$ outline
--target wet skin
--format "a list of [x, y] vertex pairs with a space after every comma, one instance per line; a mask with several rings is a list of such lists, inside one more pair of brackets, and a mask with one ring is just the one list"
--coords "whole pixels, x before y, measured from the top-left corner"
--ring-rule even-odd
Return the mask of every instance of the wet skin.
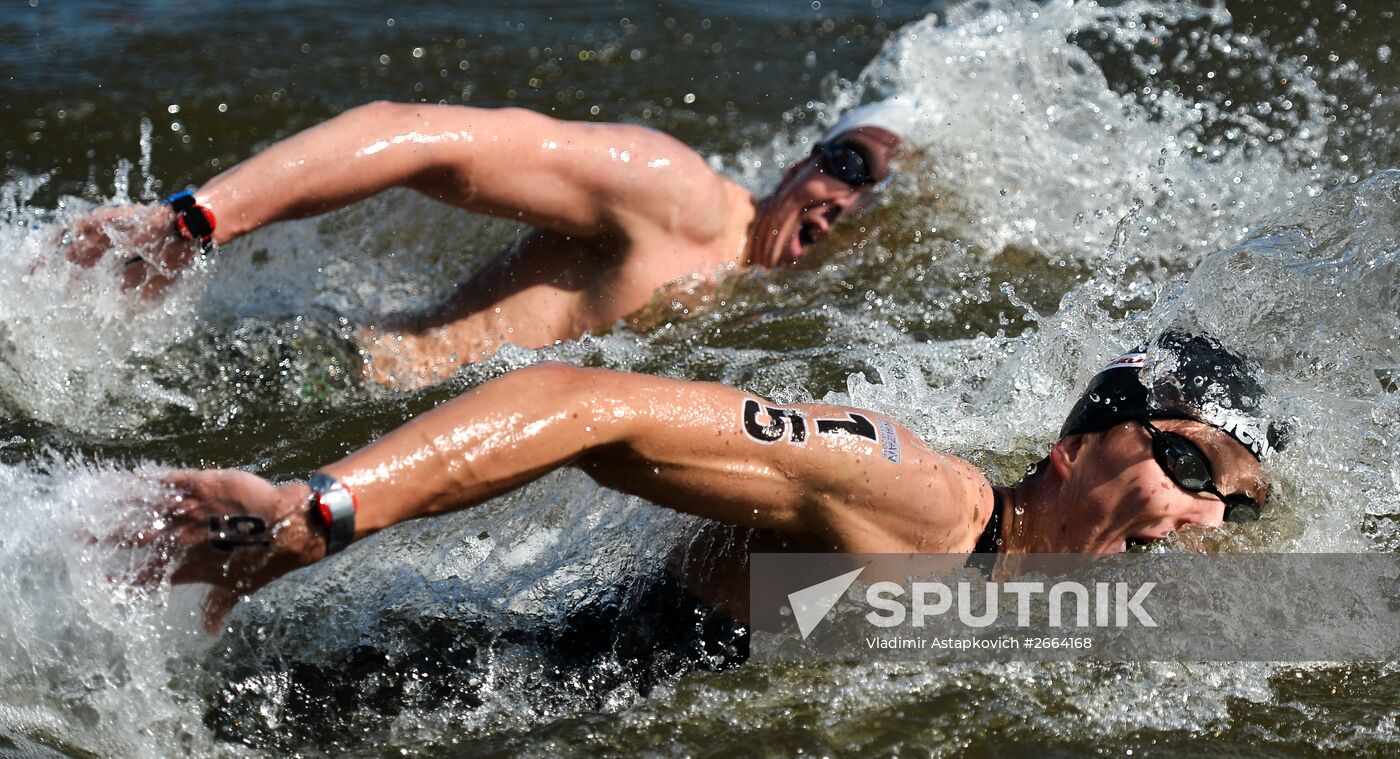
[[[654, 230], [599, 238], [580, 237], [544, 228], [531, 231], [482, 270], [463, 282], [446, 304], [414, 318], [362, 332], [362, 342], [371, 353], [371, 377], [383, 384], [412, 385], [446, 378], [463, 363], [487, 358], [506, 343], [536, 348], [607, 326], [645, 306], [660, 288], [681, 279], [706, 279], [718, 271], [790, 264], [831, 232], [832, 226], [870, 201], [872, 190], [852, 188], [826, 175], [814, 156], [796, 163], [772, 195], [757, 202], [730, 180], [714, 173], [693, 184], [717, 186], [718, 203], [689, 204], [673, 213], [705, 213], [706, 205], [719, 208], [715, 237], [700, 240]], [[886, 131], [866, 127], [847, 136], [866, 145], [882, 178], [899, 139]], [[701, 166], [673, 160], [672, 165], [699, 172]]]
[[[869, 201], [871, 189], [850, 187], [825, 174], [814, 156], [795, 163], [773, 194], [757, 202], [742, 187], [710, 169], [702, 156], [665, 134], [637, 126], [562, 122], [525, 110], [377, 103], [358, 108], [278, 143], [207, 182], [195, 194], [218, 218], [214, 241], [222, 245], [268, 224], [325, 213], [394, 187], [407, 187], [457, 207], [526, 223], [532, 228], [488, 265], [461, 282], [455, 294], [433, 310], [365, 327], [359, 339], [369, 355], [368, 376], [381, 383], [411, 388], [445, 379], [463, 364], [489, 357], [506, 343], [537, 348], [612, 324], [646, 305], [658, 289], [684, 279], [704, 284], [718, 274], [750, 267], [788, 265], [830, 232], [831, 226]], [[171, 217], [165, 208], [101, 209], [68, 231], [65, 249], [70, 260], [91, 266], [118, 247], [130, 262], [120, 270], [126, 287], [149, 297], [159, 294], [193, 258], [194, 246], [169, 236]], [[876, 178], [886, 177], [899, 138], [879, 128], [863, 127], [841, 137], [858, 142]]]
[[[1056, 443], [1048, 460], [1049, 477], [1031, 478], [1006, 491], [1003, 531], [1011, 551], [1117, 553], [1133, 545], [1158, 540], [1189, 526], [1212, 528], [1223, 525], [1225, 503], [1213, 494], [1188, 491], [1173, 481], [1153, 457], [1150, 436], [1137, 422], [1126, 422], [1103, 432], [1069, 436]], [[1270, 489], [1258, 461], [1234, 438], [1208, 425], [1185, 420], [1160, 420], [1153, 423], [1161, 430], [1178, 433], [1197, 445], [1208, 459], [1215, 484], [1226, 495], [1242, 493], [1266, 504]], [[1043, 503], [1070, 504], [1070, 509], [1040, 507]]]
[[[576, 466], [605, 486], [642, 497], [657, 505], [754, 532], [749, 540], [712, 539], [708, 556], [693, 556], [682, 579], [695, 594], [743, 618], [748, 554], [751, 550], [868, 553], [967, 553], [973, 549], [994, 507], [992, 485], [971, 463], [933, 449], [880, 413], [823, 404], [774, 405], [726, 385], [672, 380], [637, 374], [545, 364], [515, 371], [463, 394], [321, 470], [347, 485], [358, 499], [357, 538], [410, 519], [473, 507], [563, 466]], [[1170, 480], [1152, 456], [1147, 434], [1130, 422], [1107, 431], [1067, 437], [1054, 445], [1043, 473], [1007, 489], [1002, 538], [1004, 552], [1121, 553], [1131, 542], [1157, 539], [1188, 526], [1218, 527], [1224, 504], [1213, 495], [1187, 492]], [[174, 572], [176, 582], [210, 582], [209, 619], [215, 623], [239, 596], [325, 555], [324, 532], [307, 509], [309, 490], [303, 482], [276, 487], [247, 473], [226, 470], [178, 473], [171, 478], [172, 498], [155, 509], [165, 527], [141, 534], [187, 547]], [[1259, 466], [1241, 445], [1211, 428], [1191, 422], [1162, 422], [1159, 427], [1186, 435], [1208, 454], [1215, 480], [1223, 492], [1267, 497]], [[751, 402], [814, 419], [847, 419], [854, 412], [887, 429], [883, 441], [845, 433], [815, 434], [802, 441], [757, 439], [745, 424], [742, 409]], [[272, 525], [267, 549], [246, 549], [234, 558], [209, 547], [208, 518], [251, 514]], [[895, 462], [880, 454], [891, 434], [902, 452]]]
[[[827, 236], [838, 221], [858, 211], [872, 200], [873, 190], [868, 188], [855, 190], [829, 174], [815, 154], [791, 166], [774, 193], [759, 203], [748, 246], [750, 263], [772, 267], [796, 261], [814, 244]], [[862, 127], [831, 138], [855, 143], [866, 161], [870, 174], [878, 185], [892, 174], [891, 162], [900, 144], [899, 136], [878, 127]]]
[[[1100, 433], [1070, 436], [1054, 444], [1044, 477], [1029, 478], [1003, 490], [1002, 553], [1061, 553], [1112, 554], [1160, 540], [1186, 528], [1218, 528], [1224, 524], [1225, 503], [1213, 494], [1187, 491], [1171, 479], [1153, 457], [1150, 438], [1139, 425], [1131, 421]], [[747, 618], [748, 552], [822, 552], [840, 549], [808, 536], [757, 530], [748, 543], [722, 534], [699, 544], [719, 561], [674, 563], [673, 568], [694, 594], [741, 619]], [[1266, 505], [1270, 489], [1259, 463], [1240, 443], [1212, 426], [1185, 420], [1155, 421], [1157, 428], [1185, 436], [1206, 454], [1216, 487], [1227, 496], [1241, 492]], [[975, 477], [986, 485], [986, 499], [979, 488], [974, 504], [958, 504], [953, 507], [968, 514], [969, 521], [949, 552], [971, 553], [994, 507], [990, 485], [978, 472]], [[866, 553], [911, 551], [891, 544]], [[904, 504], [903, 508], [918, 508], [920, 504]]]
[[[210, 181], [197, 195], [219, 215], [219, 244], [275, 221], [324, 213], [390, 187], [405, 186], [464, 209], [516, 219], [535, 226], [516, 245], [467, 282], [446, 305], [417, 319], [364, 332], [374, 378], [399, 385], [432, 382], [510, 342], [528, 347], [547, 344], [608, 323], [644, 305], [657, 288], [676, 280], [754, 265], [790, 264], [869, 198], [870, 190], [842, 184], [815, 155], [791, 167], [773, 195], [756, 203], [742, 188], [710, 170], [701, 157], [666, 135], [638, 127], [565, 123], [525, 111], [377, 104], [354, 111], [282, 142]], [[994, 507], [991, 483], [966, 461], [935, 451], [879, 413], [859, 412], [891, 426], [905, 453], [898, 463], [886, 461], [873, 441], [854, 435], [817, 435], [799, 446], [747, 436], [739, 410], [753, 396], [725, 386], [558, 366], [522, 369], [470, 391], [323, 469], [353, 489], [360, 502], [356, 537], [411, 519], [474, 506], [562, 466], [576, 465], [602, 484], [670, 508], [757, 532], [752, 541], [729, 542], [707, 576], [684, 578], [697, 594], [715, 601], [736, 601], [748, 550], [963, 553], [972, 550]], [[1002, 531], [1006, 552], [1117, 552], [1190, 525], [1219, 526], [1224, 506], [1214, 495], [1184, 492], [1154, 461], [1146, 432], [1127, 423], [1106, 432], [1066, 437], [1053, 447], [1045, 473], [1008, 489]], [[237, 597], [324, 555], [325, 538], [309, 514], [304, 483], [275, 486], [243, 471], [177, 473], [169, 482], [178, 496], [160, 507], [168, 526], [141, 534], [187, 547], [173, 574], [177, 582], [212, 582], [209, 619], [216, 621]], [[143, 258], [122, 270], [133, 288], [151, 294], [188, 259], [190, 247], [167, 240], [168, 211], [139, 210], [130, 230]], [[1241, 445], [1202, 424], [1164, 421], [1159, 427], [1188, 436], [1207, 453], [1221, 491], [1262, 490], [1258, 466]], [[209, 517], [251, 515], [274, 525], [263, 553], [221, 553], [208, 536]], [[841, 136], [858, 143], [876, 180], [885, 177], [898, 139], [881, 129], [863, 128]], [[76, 230], [67, 252], [78, 263], [91, 263], [112, 247], [100, 213], [93, 225]], [[774, 409], [837, 418], [856, 410], [810, 404]]]

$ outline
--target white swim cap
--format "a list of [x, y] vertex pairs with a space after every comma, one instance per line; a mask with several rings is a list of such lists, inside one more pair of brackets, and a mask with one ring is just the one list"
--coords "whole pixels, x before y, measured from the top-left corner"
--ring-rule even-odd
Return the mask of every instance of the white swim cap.
[[825, 142], [839, 135], [861, 127], [869, 126], [882, 128], [903, 138], [908, 132], [918, 114], [918, 110], [910, 98], [895, 95], [885, 99], [859, 106], [846, 111], [823, 135], [820, 141]]

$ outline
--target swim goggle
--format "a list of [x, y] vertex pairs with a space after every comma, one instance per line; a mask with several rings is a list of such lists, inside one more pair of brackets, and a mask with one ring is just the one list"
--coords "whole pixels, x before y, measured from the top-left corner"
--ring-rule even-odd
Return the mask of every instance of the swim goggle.
[[1258, 501], [1243, 494], [1226, 495], [1221, 493], [1213, 481], [1208, 459], [1198, 446], [1182, 435], [1158, 429], [1146, 420], [1138, 419], [1138, 423], [1147, 431], [1151, 438], [1153, 457], [1164, 471], [1177, 485], [1190, 492], [1204, 492], [1214, 495], [1225, 504], [1224, 521], [1234, 523], [1250, 522], [1259, 519], [1263, 508]]
[[854, 140], [846, 139], [836, 139], [826, 142], [818, 143], [813, 149], [813, 155], [817, 158], [819, 171], [847, 185], [853, 189], [858, 189], [875, 184], [881, 180], [873, 176], [870, 170], [870, 159]]

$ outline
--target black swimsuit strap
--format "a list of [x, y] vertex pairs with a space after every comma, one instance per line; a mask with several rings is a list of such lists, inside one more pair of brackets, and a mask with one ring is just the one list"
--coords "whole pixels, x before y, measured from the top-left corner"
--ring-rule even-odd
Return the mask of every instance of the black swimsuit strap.
[[999, 489], [993, 488], [994, 506], [990, 517], [973, 550], [973, 554], [995, 553], [999, 551], [1001, 539], [1000, 531], [1002, 519], [1003, 497]]

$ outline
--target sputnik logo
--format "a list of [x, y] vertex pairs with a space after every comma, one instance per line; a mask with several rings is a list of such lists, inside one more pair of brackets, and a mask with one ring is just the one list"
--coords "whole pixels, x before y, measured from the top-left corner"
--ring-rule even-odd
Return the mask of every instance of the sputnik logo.
[[806, 640], [865, 569], [863, 567], [791, 593], [787, 597], [802, 638]]

